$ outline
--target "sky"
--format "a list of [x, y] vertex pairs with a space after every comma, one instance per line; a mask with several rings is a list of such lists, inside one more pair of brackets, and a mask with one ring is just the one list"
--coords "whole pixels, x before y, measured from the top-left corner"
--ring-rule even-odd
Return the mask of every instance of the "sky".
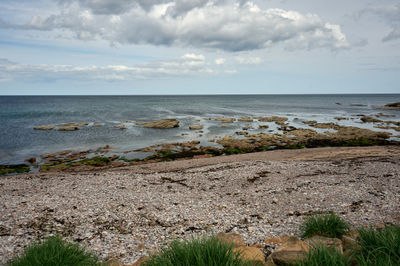
[[98, 0], [0, 0], [0, 95], [129, 95], [192, 94], [319, 94], [352, 93], [400, 93], [400, 2], [391, 0], [368, 1], [364, 0], [259, 0]]

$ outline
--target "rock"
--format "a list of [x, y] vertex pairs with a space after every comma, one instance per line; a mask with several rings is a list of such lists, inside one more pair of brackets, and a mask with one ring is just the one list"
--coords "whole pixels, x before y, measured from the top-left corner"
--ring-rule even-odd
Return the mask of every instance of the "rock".
[[190, 125], [189, 128], [191, 130], [199, 130], [203, 129], [204, 126], [202, 125]]
[[135, 263], [134, 263], [129, 266], [140, 266], [144, 264], [144, 262], [148, 261], [150, 258], [149, 256], [142, 256], [142, 257], [138, 259]]
[[361, 117], [360, 120], [365, 123], [368, 123], [366, 122], [370, 123], [379, 122], [383, 122], [382, 120], [374, 118], [373, 117], [364, 115], [364, 116]]
[[127, 129], [127, 127], [125, 125], [121, 124], [117, 125], [115, 125], [114, 128], [117, 128], [123, 130]]
[[269, 125], [259, 125], [259, 129], [265, 129], [269, 128]]
[[99, 123], [95, 123], [91, 126], [95, 127], [99, 127], [104, 125], [100, 123]]
[[276, 245], [281, 244], [287, 241], [290, 237], [288, 236], [282, 236], [280, 237], [275, 237], [269, 238], [265, 240], [264, 239], [264, 243], [268, 244], [272, 244]]
[[344, 120], [348, 120], [348, 118], [344, 117], [335, 117], [333, 118], [339, 121]]
[[159, 120], [151, 122], [137, 122], [136, 125], [142, 125], [147, 128], [154, 128], [165, 129], [179, 127], [179, 121], [176, 119], [161, 119], [163, 120]]
[[276, 116], [272, 116], [270, 117], [257, 117], [258, 121], [263, 122], [274, 122], [279, 125], [283, 125], [288, 119], [289, 118]]
[[43, 125], [39, 126], [35, 126], [34, 129], [37, 130], [51, 130], [55, 128], [55, 126], [53, 125]]
[[34, 157], [30, 157], [32, 158], [28, 158], [23, 161], [27, 162], [31, 164], [34, 164], [36, 162], [36, 158]]
[[387, 104], [382, 107], [378, 107], [377, 109], [392, 110], [400, 110], [400, 102], [397, 102], [393, 103]]
[[303, 121], [304, 124], [311, 125], [317, 124], [317, 121], [315, 120], [311, 120], [309, 121]]
[[125, 121], [120, 121], [120, 123], [131, 123], [133, 121], [131, 120], [123, 120]]
[[249, 130], [251, 126], [250, 125], [246, 125], [241, 129], [245, 130]]
[[368, 105], [362, 104], [350, 104], [350, 106], [358, 106], [359, 107], [366, 106]]
[[240, 258], [244, 260], [255, 261], [263, 263], [265, 263], [265, 258], [263, 253], [259, 248], [253, 247], [244, 246], [240, 246], [233, 249], [233, 252], [239, 252], [240, 254]]
[[241, 117], [237, 120], [239, 121], [248, 122], [253, 122], [253, 118], [249, 117]]
[[342, 105], [342, 103], [338, 102], [335, 103], [338, 105]]
[[74, 131], [80, 129], [76, 126], [62, 126], [58, 128], [58, 131]]
[[316, 128], [329, 129], [333, 129], [337, 130], [343, 127], [344, 126], [341, 126], [335, 123], [331, 122], [327, 123], [322, 123], [310, 124], [310, 126], [312, 126]]
[[57, 126], [62, 127], [79, 127], [86, 126], [90, 123], [86, 122], [69, 122], [71, 123], [67, 123], [57, 124]]
[[353, 238], [349, 236], [344, 235], [341, 240], [343, 248], [343, 252], [346, 254], [350, 254], [351, 252], [355, 250], [359, 250], [361, 248], [359, 244], [356, 239]]
[[221, 233], [223, 232], [216, 234], [215, 238], [220, 240], [222, 242], [228, 244], [233, 244], [234, 247], [237, 247], [246, 246], [246, 245], [241, 235], [236, 233]]
[[335, 248], [338, 252], [343, 253], [343, 249], [342, 242], [340, 239], [336, 238], [330, 238], [317, 235], [303, 241], [311, 247], [315, 248], [321, 245], [324, 245], [328, 247], [329, 248]]
[[270, 256], [274, 263], [278, 265], [287, 265], [292, 263], [296, 261], [297, 260], [301, 260], [305, 258], [306, 254], [309, 250], [309, 248], [307, 244], [297, 238], [292, 236], [288, 238], [286, 242], [285, 242], [273, 252]]
[[216, 118], [215, 120], [220, 121], [224, 123], [232, 123], [236, 120], [235, 118], [231, 118], [219, 117], [220, 118]]
[[395, 117], [395, 115], [380, 113], [378, 113], [373, 116], [380, 117]]

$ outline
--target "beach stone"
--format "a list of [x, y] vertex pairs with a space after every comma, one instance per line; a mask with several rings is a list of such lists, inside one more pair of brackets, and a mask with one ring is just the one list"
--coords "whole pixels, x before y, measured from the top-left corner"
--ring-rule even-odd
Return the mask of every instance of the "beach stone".
[[161, 119], [163, 120], [159, 120], [151, 122], [136, 122], [136, 125], [142, 125], [147, 128], [154, 128], [165, 129], [179, 127], [179, 121], [176, 119]]
[[309, 250], [309, 248], [307, 244], [296, 237], [291, 236], [279, 247], [273, 252], [270, 256], [274, 263], [278, 265], [286, 265], [294, 262], [297, 260], [301, 260], [305, 258], [306, 254]]
[[199, 130], [203, 129], [203, 125], [190, 125], [189, 128], [191, 130]]
[[35, 126], [34, 129], [37, 130], [51, 130], [55, 128], [55, 126], [53, 125], [43, 125], [39, 126]]
[[263, 253], [259, 248], [255, 247], [244, 246], [240, 246], [233, 249], [233, 252], [239, 252], [240, 254], [240, 258], [244, 260], [255, 261], [263, 263], [265, 263], [265, 258]]
[[315, 248], [321, 245], [325, 245], [326, 246], [329, 248], [335, 248], [338, 252], [343, 253], [343, 249], [342, 242], [340, 239], [336, 238], [331, 238], [316, 235], [303, 241], [311, 247]]
[[220, 232], [214, 237], [222, 242], [228, 244], [233, 244], [234, 247], [246, 246], [246, 245], [241, 235], [236, 233], [226, 233]]
[[80, 129], [76, 126], [62, 126], [58, 128], [58, 131], [74, 131]]

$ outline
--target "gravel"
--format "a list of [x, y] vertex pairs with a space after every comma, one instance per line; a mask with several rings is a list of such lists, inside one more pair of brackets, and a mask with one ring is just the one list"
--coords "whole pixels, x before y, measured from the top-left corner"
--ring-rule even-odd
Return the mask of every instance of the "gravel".
[[283, 235], [299, 235], [299, 225], [308, 214], [332, 211], [340, 215], [353, 226], [400, 222], [400, 155], [394, 156], [383, 156], [358, 158], [286, 161], [258, 160], [231, 162], [162, 171], [139, 171], [136, 167], [93, 172], [29, 174], [0, 177], [0, 265], [16, 254], [20, 254], [25, 246], [35, 240], [42, 239], [50, 235], [59, 234], [69, 240], [79, 242], [104, 258], [117, 258], [126, 263], [132, 263], [140, 257], [150, 253], [174, 239], [190, 238], [194, 235], [209, 235], [221, 232], [239, 232], [248, 244], [262, 243], [266, 238]]

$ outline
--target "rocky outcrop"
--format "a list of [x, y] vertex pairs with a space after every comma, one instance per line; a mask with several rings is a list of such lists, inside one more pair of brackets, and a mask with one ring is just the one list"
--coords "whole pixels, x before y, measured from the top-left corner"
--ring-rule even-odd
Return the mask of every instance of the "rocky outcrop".
[[283, 125], [288, 119], [289, 118], [276, 116], [272, 116], [270, 117], [257, 117], [258, 121], [263, 122], [274, 122], [279, 125]]
[[387, 104], [381, 107], [376, 108], [378, 109], [389, 110], [400, 110], [400, 102], [397, 102], [393, 103]]
[[203, 129], [204, 126], [202, 125], [190, 125], [189, 128], [191, 130], [199, 130]]
[[374, 118], [370, 116], [365, 115], [361, 117], [360, 120], [365, 123], [372, 123], [379, 122], [383, 122], [382, 120]]
[[166, 129], [172, 128], [179, 127], [179, 121], [176, 119], [161, 119], [163, 120], [159, 120], [151, 122], [136, 122], [136, 125], [142, 125], [147, 128], [151, 128]]
[[37, 130], [51, 130], [55, 128], [55, 126], [53, 125], [43, 125], [39, 126], [35, 126], [34, 129]]
[[220, 117], [215, 119], [215, 120], [219, 121], [223, 123], [232, 123], [237, 119], [233, 118]]
[[59, 128], [58, 126], [58, 131], [74, 131], [79, 129], [79, 127], [75, 126], [60, 126]]
[[249, 117], [241, 117], [237, 120], [239, 121], [246, 122], [253, 122], [253, 118]]

